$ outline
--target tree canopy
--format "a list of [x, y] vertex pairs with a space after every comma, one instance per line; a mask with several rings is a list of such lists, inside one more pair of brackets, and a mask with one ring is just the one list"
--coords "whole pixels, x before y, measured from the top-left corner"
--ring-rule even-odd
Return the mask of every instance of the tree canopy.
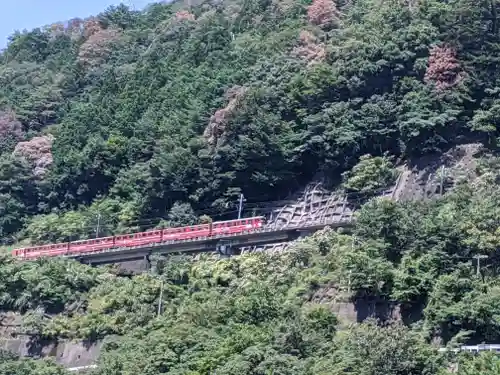
[[[0, 310], [22, 314], [23, 332], [35, 340], [53, 339], [105, 340], [96, 375], [219, 374], [265, 375], [334, 374], [447, 374], [451, 359], [438, 353], [437, 346], [500, 341], [498, 263], [500, 203], [500, 162], [496, 156], [483, 159], [475, 182], [459, 184], [443, 198], [422, 202], [396, 202], [372, 196], [394, 182], [396, 164], [414, 157], [441, 152], [466, 141], [481, 142], [491, 155], [497, 153], [500, 127], [500, 75], [496, 66], [500, 49], [497, 0], [303, 0], [205, 0], [192, 4], [155, 2], [139, 12], [122, 5], [108, 8], [98, 15], [13, 34], [0, 58], [0, 241], [5, 244], [67, 241], [157, 227], [182, 225], [234, 217], [241, 192], [253, 207], [282, 198], [320, 172], [347, 192], [365, 196], [352, 234], [328, 229], [295, 243], [284, 254], [249, 254], [222, 260], [204, 254], [198, 261], [187, 257], [160, 259], [151, 272], [129, 278], [118, 276], [113, 269], [88, 267], [69, 260], [47, 259], [24, 263], [3, 256], [0, 260]], [[0, 374], [61, 374], [66, 371], [52, 363], [0, 354]], [[498, 364], [492, 355], [458, 359], [461, 373], [496, 372]], [[386, 305], [387, 314], [361, 313], [375, 306]], [[477, 272], [475, 256], [488, 255]], [[378, 315], [379, 321], [365, 320], [366, 315]], [[344, 312], [354, 305], [356, 317]]]
[[441, 150], [467, 139], [480, 139], [493, 146], [498, 136], [495, 115], [498, 76], [493, 69], [498, 46], [497, 1], [452, 0], [392, 1], [369, 0], [343, 1], [230, 0], [220, 3], [207, 0], [189, 8], [180, 3], [156, 3], [138, 12], [123, 5], [112, 7], [93, 17], [72, 20], [14, 34], [0, 57], [0, 140], [2, 159], [24, 160], [0, 165], [0, 173], [12, 173], [8, 188], [0, 188], [0, 236], [3, 243], [25, 242], [40, 243], [89, 237], [95, 229], [97, 211], [105, 213], [102, 230], [107, 234], [191, 221], [177, 219], [180, 207], [216, 218], [232, 217], [241, 191], [252, 204], [280, 199], [321, 171], [334, 180], [362, 160], [357, 179], [347, 174], [344, 184], [349, 191], [366, 191], [392, 182], [391, 161]]

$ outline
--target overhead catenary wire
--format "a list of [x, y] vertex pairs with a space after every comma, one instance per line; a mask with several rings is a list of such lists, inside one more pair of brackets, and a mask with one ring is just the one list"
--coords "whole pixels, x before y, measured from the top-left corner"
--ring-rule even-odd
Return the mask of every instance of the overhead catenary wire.
[[[169, 218], [163, 215], [128, 221], [121, 221], [114, 217], [109, 220], [98, 210], [97, 217], [97, 227], [95, 222], [91, 224], [82, 223], [81, 230], [90, 232], [95, 230], [96, 236], [100, 233], [104, 236], [111, 235], [124, 234], [121, 232], [134, 233], [133, 227], [140, 227], [136, 230], [148, 230], [157, 227], [162, 220], [169, 220]], [[238, 201], [236, 199], [228, 204], [235, 209], [222, 210], [212, 204], [205, 205], [205, 209], [196, 210], [195, 213], [197, 216], [208, 215], [213, 219], [221, 218], [233, 214], [238, 214], [240, 217], [243, 212], [252, 211], [252, 215], [269, 213], [278, 206], [295, 202], [291, 200], [283, 200], [252, 202], [247, 203], [245, 197], [245, 208], [241, 206], [243, 194], [241, 194]], [[352, 192], [342, 194], [346, 198], [352, 197], [354, 198], [363, 196], [363, 193]], [[119, 225], [124, 225], [123, 231], [117, 230]], [[388, 189], [383, 188], [373, 192], [384, 191]], [[77, 238], [73, 238], [69, 240], [77, 240]]]

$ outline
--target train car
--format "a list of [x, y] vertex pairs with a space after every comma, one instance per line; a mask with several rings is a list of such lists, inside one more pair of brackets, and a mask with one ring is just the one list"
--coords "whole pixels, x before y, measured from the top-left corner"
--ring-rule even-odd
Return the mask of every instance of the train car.
[[52, 256], [75, 255], [107, 250], [115, 248], [132, 247], [139, 247], [162, 242], [172, 242], [185, 240], [209, 238], [215, 236], [228, 236], [261, 229], [264, 224], [264, 217], [247, 218], [218, 222], [207, 224], [202, 224], [176, 228], [169, 228], [131, 234], [126, 234], [109, 237], [75, 241], [71, 242], [30, 247], [28, 248], [16, 249], [12, 251], [13, 256], [23, 259], [33, 259], [46, 256]]
[[115, 240], [114, 247], [130, 247], [143, 246], [149, 244], [157, 243], [162, 241], [162, 230], [153, 230], [155, 231], [142, 232], [133, 234], [129, 234], [119, 235], [115, 236]]
[[228, 235], [235, 234], [243, 232], [248, 232], [262, 228], [264, 221], [264, 217], [255, 217], [251, 218], [247, 218], [227, 221], [220, 222], [213, 223], [212, 236], [223, 235]]
[[105, 238], [100, 238], [84, 240], [76, 241], [71, 242], [68, 244], [67, 255], [69, 255], [99, 251], [110, 249], [114, 247], [114, 237], [103, 237]]
[[211, 232], [211, 224], [198, 224], [200, 225], [195, 225], [177, 228], [168, 228], [163, 230], [163, 238], [162, 242], [169, 241], [175, 241], [193, 239], [200, 238], [209, 237]]
[[25, 259], [35, 259], [40, 257], [49, 256], [56, 256], [63, 255], [67, 252], [68, 246], [66, 242], [61, 244], [54, 244], [44, 245], [28, 248], [17, 249], [13, 251], [15, 257], [16, 256]]

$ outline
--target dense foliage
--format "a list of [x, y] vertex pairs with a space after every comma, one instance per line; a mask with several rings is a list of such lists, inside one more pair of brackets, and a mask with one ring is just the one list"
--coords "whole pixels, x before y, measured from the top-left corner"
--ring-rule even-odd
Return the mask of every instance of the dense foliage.
[[[183, 256], [156, 259], [151, 272], [129, 278], [117, 276], [111, 268], [93, 268], [70, 261], [52, 259], [24, 263], [4, 257], [0, 266], [4, 283], [0, 295], [0, 309], [24, 312], [23, 331], [36, 339], [64, 338], [105, 341], [96, 374], [243, 374], [253, 375], [294, 374], [445, 374], [450, 365], [449, 358], [438, 353], [439, 346], [499, 341], [498, 260], [500, 190], [490, 182], [486, 172], [475, 186], [464, 185], [437, 201], [398, 203], [384, 199], [373, 199], [362, 207], [353, 233], [341, 233], [328, 228], [296, 243], [283, 253], [252, 253], [226, 259], [205, 255], [198, 259]], [[496, 369], [495, 358], [464, 358], [460, 359], [461, 370], [465, 375], [477, 368]], [[364, 319], [363, 311], [372, 309], [376, 303], [386, 308], [376, 316], [380, 321], [352, 322]], [[489, 255], [476, 275], [474, 255]], [[339, 312], [351, 304], [356, 306], [358, 316]]]
[[[240, 191], [244, 193], [249, 204], [279, 199], [321, 170], [333, 180], [357, 163], [362, 155], [408, 157], [447, 147], [468, 137], [480, 138], [491, 145], [497, 142], [498, 73], [494, 70], [498, 51], [497, 1], [439, 0], [403, 1], [358, 0], [354, 1], [230, 0], [224, 3], [205, 1], [188, 9], [179, 4], [154, 4], [139, 12], [123, 6], [111, 7], [98, 16], [83, 20], [77, 19], [14, 35], [0, 57], [0, 214], [0, 238], [7, 244], [22, 239], [38, 243], [94, 236], [99, 216], [101, 234], [172, 224], [168, 214], [178, 209], [216, 217], [233, 217]], [[360, 181], [350, 180], [345, 188], [363, 191]], [[377, 186], [393, 176], [384, 170], [380, 180], [369, 185]], [[380, 159], [374, 159], [380, 169], [388, 166]]]
[[[224, 2], [205, 1], [188, 8], [179, 3], [151, 5], [141, 12], [114, 6], [97, 16], [15, 34], [0, 57], [0, 239], [2, 243], [63, 241], [158, 226], [173, 226], [232, 216], [241, 191], [252, 206], [282, 197], [320, 171], [348, 192], [367, 196], [352, 234], [326, 230], [295, 244], [283, 254], [250, 254], [223, 260], [211, 257], [159, 260], [151, 272], [131, 278], [118, 277], [110, 268], [95, 269], [66, 260], [41, 260], [24, 264], [5, 257], [0, 261], [0, 310], [21, 312], [24, 332], [35, 340], [56, 338], [106, 340], [96, 375], [210, 374], [286, 375], [307, 374], [447, 374], [449, 359], [437, 353], [436, 346], [500, 341], [498, 263], [500, 203], [500, 163], [495, 157], [480, 165], [478, 181], [456, 187], [452, 193], [436, 201], [400, 203], [370, 198], [370, 194], [394, 182], [396, 161], [442, 149], [471, 138], [494, 150], [498, 140], [500, 76], [496, 68], [500, 46], [497, 0], [352, 0], [228, 0]], [[56, 374], [64, 372], [50, 362], [23, 360], [1, 354], [0, 374]], [[494, 356], [460, 357], [460, 373], [498, 373], [498, 362]], [[351, 324], [376, 302], [392, 312], [391, 319]], [[338, 313], [347, 303], [357, 307], [357, 318]], [[488, 255], [477, 274], [475, 256]]]

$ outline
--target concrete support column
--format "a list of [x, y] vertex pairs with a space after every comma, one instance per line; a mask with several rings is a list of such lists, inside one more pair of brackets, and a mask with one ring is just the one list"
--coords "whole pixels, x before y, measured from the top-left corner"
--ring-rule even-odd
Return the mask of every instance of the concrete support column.
[[226, 257], [230, 257], [232, 254], [232, 246], [231, 241], [223, 240], [220, 241], [220, 242], [216, 244], [216, 250], [221, 256]]
[[144, 267], [145, 271], [149, 271], [151, 269], [151, 265], [150, 254], [146, 254], [143, 259], [144, 265]]

